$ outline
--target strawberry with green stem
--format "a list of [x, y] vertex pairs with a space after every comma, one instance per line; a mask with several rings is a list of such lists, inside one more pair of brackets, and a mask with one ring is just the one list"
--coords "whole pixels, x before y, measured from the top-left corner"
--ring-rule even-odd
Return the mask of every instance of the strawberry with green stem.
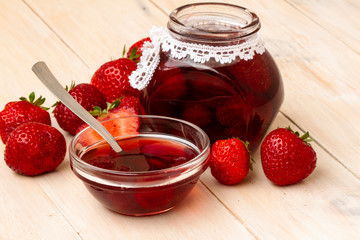
[[230, 138], [232, 139], [220, 140], [216, 141], [212, 146], [210, 160], [209, 164], [211, 169], [211, 174], [221, 183], [227, 185], [233, 185], [241, 182], [248, 174], [250, 168], [252, 171], [252, 164], [253, 160], [248, 149], [248, 142], [244, 142], [237, 138]]
[[22, 101], [16, 101], [10, 102], [5, 105], [4, 110], [0, 112], [0, 133], [3, 143], [6, 143], [9, 136], [14, 129], [24, 123], [29, 122], [39, 122], [44, 124], [51, 125], [50, 114], [46, 111], [50, 108], [42, 107], [46, 99], [41, 96], [36, 99], [34, 91], [29, 95], [29, 99], [22, 97], [19, 99]]
[[309, 133], [307, 132], [301, 136], [298, 132], [294, 132], [290, 127], [286, 128], [279, 128], [272, 131], [266, 136], [261, 145], [261, 159], [263, 170], [267, 178], [276, 185], [288, 185], [296, 183], [308, 177], [313, 171], [315, 169], [317, 160], [316, 153], [309, 142], [313, 140], [309, 138]]
[[[133, 59], [137, 58], [136, 52], [133, 52], [128, 58], [124, 58], [124, 57], [114, 60], [105, 63], [99, 67], [92, 77], [91, 84], [98, 88], [98, 89], [105, 97], [107, 102], [112, 102], [119, 98], [123, 96], [132, 96], [139, 97], [140, 91], [130, 86], [129, 79], [130, 74], [137, 68], [137, 64]], [[126, 51], [124, 47], [123, 56]]]
[[[138, 132], [140, 121], [137, 115], [139, 114], [140, 104], [139, 100], [135, 101], [136, 97], [123, 97], [111, 103], [107, 103], [107, 107], [103, 109], [101, 107], [95, 106], [93, 110], [89, 112], [99, 121], [103, 123], [104, 127], [114, 136], [118, 136], [138, 134]], [[94, 143], [102, 140], [103, 139], [98, 133], [91, 129], [83, 134], [82, 139], [86, 144], [90, 143]], [[76, 133], [78, 133], [88, 126], [86, 122], [77, 128]], [[122, 118], [129, 116], [131, 118]], [[126, 100], [130, 98], [132, 100]]]
[[[104, 97], [98, 89], [94, 86], [90, 84], [86, 83], [76, 85], [73, 81], [70, 88], [66, 87], [66, 90], [69, 90], [69, 94], [82, 106], [89, 111], [93, 109], [93, 107], [98, 106], [105, 108], [106, 106], [106, 101]], [[77, 128], [84, 123], [79, 117], [63, 104], [59, 102], [55, 104], [54, 115], [60, 127], [64, 130], [68, 132], [73, 135], [75, 134]]]
[[129, 49], [126, 54], [127, 58], [129, 58], [136, 62], [138, 62], [139, 61], [142, 54], [142, 48], [145, 42], [151, 42], [151, 40], [149, 36], [138, 41], [132, 45]]

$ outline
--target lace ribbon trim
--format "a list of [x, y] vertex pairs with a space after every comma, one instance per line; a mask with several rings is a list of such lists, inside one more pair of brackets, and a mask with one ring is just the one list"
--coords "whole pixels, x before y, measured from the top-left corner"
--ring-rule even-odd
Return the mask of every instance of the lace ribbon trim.
[[227, 46], [213, 46], [190, 43], [183, 42], [172, 38], [167, 29], [160, 27], [162, 28], [153, 27], [149, 33], [151, 42], [145, 42], [142, 48], [142, 55], [135, 71], [133, 71], [129, 78], [130, 85], [134, 88], [141, 90], [145, 88], [152, 78], [153, 74], [157, 67], [160, 61], [160, 49], [165, 52], [170, 52], [170, 57], [177, 59], [182, 59], [188, 57], [196, 63], [204, 63], [208, 61], [212, 58], [217, 62], [220, 62], [221, 64], [230, 63], [237, 57], [246, 60], [252, 59], [255, 54], [261, 54], [265, 52], [264, 42], [260, 38], [258, 34], [255, 35], [247, 39], [242, 44]]

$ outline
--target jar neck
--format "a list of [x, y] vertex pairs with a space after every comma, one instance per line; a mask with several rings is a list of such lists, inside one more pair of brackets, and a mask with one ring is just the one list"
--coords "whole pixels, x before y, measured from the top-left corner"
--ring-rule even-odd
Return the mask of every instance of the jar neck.
[[242, 42], [247, 38], [255, 34], [259, 31], [261, 25], [259, 19], [255, 13], [248, 9], [236, 5], [221, 3], [196, 3], [182, 6], [176, 9], [170, 14], [167, 26], [172, 37], [178, 40], [193, 43], [215, 45], [221, 45], [238, 44]]

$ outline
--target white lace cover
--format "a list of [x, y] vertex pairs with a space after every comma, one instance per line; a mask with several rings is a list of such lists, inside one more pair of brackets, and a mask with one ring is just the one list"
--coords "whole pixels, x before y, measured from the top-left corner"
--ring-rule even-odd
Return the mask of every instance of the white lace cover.
[[170, 57], [177, 59], [182, 59], [188, 57], [196, 63], [204, 63], [208, 61], [212, 58], [217, 62], [220, 62], [221, 64], [230, 63], [237, 57], [246, 60], [252, 59], [255, 53], [260, 54], [264, 53], [265, 49], [263, 42], [257, 34], [251, 37], [247, 38], [245, 42], [237, 45], [225, 46], [213, 46], [190, 43], [183, 42], [172, 38], [167, 29], [162, 27], [161, 28], [153, 27], [149, 33], [151, 42], [145, 42], [142, 48], [142, 54], [136, 70], [129, 76], [130, 85], [134, 88], [141, 90], [147, 86], [151, 79], [160, 61], [160, 46], [163, 52], [170, 52]]

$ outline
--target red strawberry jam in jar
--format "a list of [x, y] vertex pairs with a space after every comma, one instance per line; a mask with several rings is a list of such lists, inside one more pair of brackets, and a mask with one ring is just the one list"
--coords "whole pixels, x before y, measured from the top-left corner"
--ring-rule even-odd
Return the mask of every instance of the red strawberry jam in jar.
[[235, 5], [220, 3], [197, 3], [183, 6], [174, 10], [170, 15], [167, 28], [153, 28], [150, 32], [151, 42], [144, 43], [143, 54], [137, 68], [130, 77], [130, 82], [133, 87], [142, 90], [141, 99], [147, 114], [161, 115], [179, 118], [189, 121], [199, 126], [209, 135], [211, 142], [232, 137], [236, 137], [250, 142], [249, 148], [254, 151], [258, 146], [266, 131], [278, 112], [283, 101], [284, 90], [279, 70], [269, 52], [265, 49], [263, 41], [259, 38], [260, 21], [255, 13], [245, 8]]
[[[131, 131], [119, 131], [114, 137], [122, 148], [121, 152], [117, 153], [89, 127], [78, 133], [71, 142], [69, 151], [71, 168], [77, 177], [82, 180], [88, 191], [105, 207], [121, 214], [136, 216], [152, 215], [168, 211], [181, 202], [189, 194], [196, 184], [201, 174], [207, 169], [210, 150], [210, 141], [206, 133], [197, 126], [183, 120], [157, 116], [132, 116], [116, 118], [102, 122], [105, 127], [111, 129], [112, 124], [120, 122], [131, 125]], [[136, 125], [137, 130], [133, 131]]]

